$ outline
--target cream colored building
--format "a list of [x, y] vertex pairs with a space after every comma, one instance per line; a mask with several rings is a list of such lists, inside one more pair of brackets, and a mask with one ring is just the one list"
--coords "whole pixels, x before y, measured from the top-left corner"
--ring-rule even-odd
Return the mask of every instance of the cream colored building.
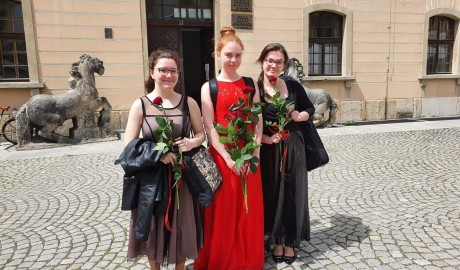
[[[123, 129], [126, 123], [126, 116], [132, 101], [144, 94], [143, 82], [148, 71], [146, 62], [149, 52], [155, 47], [164, 46], [176, 49], [182, 54], [184, 66], [181, 76], [181, 84], [186, 93], [194, 97], [199, 97], [200, 86], [219, 69], [211, 55], [213, 48], [212, 37], [218, 35], [220, 27], [232, 25], [232, 16], [244, 18], [234, 26], [250, 28], [237, 30], [245, 45], [245, 53], [240, 73], [257, 78], [261, 68], [255, 63], [262, 48], [271, 41], [284, 44], [291, 57], [297, 58], [303, 63], [306, 76], [303, 81], [309, 88], [325, 88], [338, 103], [337, 122], [429, 117], [460, 116], [460, 83], [459, 38], [460, 2], [453, 0], [436, 1], [418, 0], [251, 0], [85, 0], [0, 0], [0, 41], [2, 45], [0, 70], [0, 106], [9, 105], [19, 108], [31, 96], [39, 93], [57, 95], [67, 91], [70, 64], [85, 53], [103, 60], [106, 71], [104, 75], [96, 78], [99, 95], [107, 97], [113, 108], [112, 126], [114, 130]], [[23, 23], [23, 33], [17, 24], [19, 20]], [[20, 46], [24, 40], [26, 49]], [[18, 14], [18, 6], [23, 15]], [[24, 63], [24, 53], [28, 57]]]

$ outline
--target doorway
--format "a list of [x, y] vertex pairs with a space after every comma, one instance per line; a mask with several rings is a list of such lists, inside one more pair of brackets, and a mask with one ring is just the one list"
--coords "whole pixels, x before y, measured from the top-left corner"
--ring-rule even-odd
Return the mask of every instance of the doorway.
[[182, 67], [183, 87], [186, 95], [190, 96], [196, 100], [201, 108], [201, 87], [205, 82], [214, 77], [214, 61], [212, 54], [214, 47], [212, 40], [213, 29], [209, 27], [201, 29], [192, 28], [190, 29], [184, 28], [182, 31], [182, 51], [183, 69]]
[[195, 99], [201, 107], [201, 86], [207, 81], [215, 76], [214, 67], [214, 59], [212, 55], [214, 51], [213, 32], [213, 27], [177, 27], [149, 26], [148, 33], [148, 42], [149, 54], [153, 51], [159, 48], [167, 48], [178, 52], [182, 62], [182, 67], [178, 85], [175, 90], [180, 93], [185, 94]]
[[214, 27], [212, 7], [214, 2], [210, 0], [177, 0], [173, 2], [169, 1], [146, 0], [148, 52], [149, 54], [153, 51], [159, 48], [165, 48], [177, 51], [182, 61], [182, 66], [178, 84], [174, 90], [180, 93], [187, 95], [195, 99], [201, 108], [201, 86], [207, 81], [215, 76], [214, 71], [214, 59], [212, 55], [214, 51]]

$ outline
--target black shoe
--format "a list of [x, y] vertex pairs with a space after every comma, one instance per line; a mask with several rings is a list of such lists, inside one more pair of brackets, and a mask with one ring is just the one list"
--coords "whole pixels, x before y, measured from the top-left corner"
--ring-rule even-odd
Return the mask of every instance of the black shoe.
[[284, 255], [284, 262], [285, 262], [290, 265], [296, 260], [296, 254], [294, 249], [294, 254], [291, 258], [291, 256], [288, 256]]
[[284, 261], [285, 260], [284, 255], [278, 255], [272, 254], [272, 259], [273, 259], [275, 263], [280, 263]]

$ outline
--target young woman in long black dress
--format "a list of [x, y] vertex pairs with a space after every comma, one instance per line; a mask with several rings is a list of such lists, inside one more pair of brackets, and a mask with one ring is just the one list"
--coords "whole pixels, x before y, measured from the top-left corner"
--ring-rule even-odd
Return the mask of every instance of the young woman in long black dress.
[[[270, 243], [274, 245], [273, 258], [276, 263], [284, 261], [290, 265], [295, 260], [296, 256], [294, 248], [298, 248], [301, 240], [309, 240], [310, 226], [308, 208], [308, 186], [304, 139], [302, 135], [301, 128], [314, 112], [314, 106], [308, 98], [304, 89], [300, 83], [294, 80], [283, 80], [280, 75], [288, 58], [288, 54], [283, 46], [277, 43], [270, 43], [262, 51], [258, 60], [262, 69], [258, 81], [258, 85], [262, 96], [261, 101], [265, 103], [263, 110], [264, 123], [271, 122], [276, 125], [264, 127], [260, 157], [260, 162], [263, 188], [265, 233], [270, 236]], [[279, 133], [275, 126], [281, 124], [277, 107], [273, 105], [273, 100], [269, 97], [279, 93], [279, 99], [284, 99], [293, 104], [287, 111], [287, 124], [283, 127], [284, 131]]]

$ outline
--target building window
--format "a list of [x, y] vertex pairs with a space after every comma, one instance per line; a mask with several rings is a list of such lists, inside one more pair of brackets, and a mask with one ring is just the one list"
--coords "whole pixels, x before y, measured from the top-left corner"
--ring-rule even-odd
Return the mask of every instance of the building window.
[[146, 5], [148, 17], [149, 20], [166, 22], [170, 21], [185, 20], [189, 21], [189, 23], [200, 21], [208, 21], [212, 22], [212, 0], [147, 0]]
[[22, 7], [19, 1], [5, 0], [0, 0], [0, 80], [5, 81], [26, 81], [29, 77], [28, 65], [22, 12]]
[[309, 63], [308, 76], [336, 76], [342, 74], [342, 53], [343, 31], [343, 17], [337, 13], [319, 11], [319, 12], [310, 13], [309, 19], [309, 54], [308, 61]]
[[455, 21], [450, 18], [442, 16], [432, 16], [429, 21], [428, 53], [427, 58], [427, 74], [452, 74], [452, 62], [454, 39], [455, 39], [454, 34]]

